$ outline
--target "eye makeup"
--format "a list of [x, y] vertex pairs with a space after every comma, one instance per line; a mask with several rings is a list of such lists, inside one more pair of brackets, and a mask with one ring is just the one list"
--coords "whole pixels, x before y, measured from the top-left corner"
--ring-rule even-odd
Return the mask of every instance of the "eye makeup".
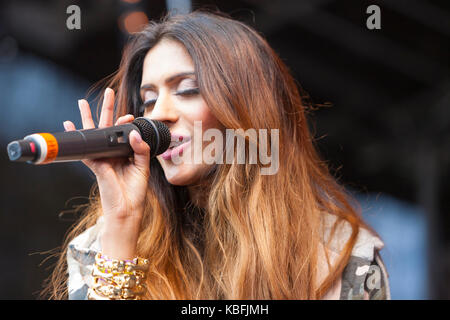
[[[174, 95], [178, 96], [187, 97], [185, 98], [197, 95], [200, 93], [199, 88], [188, 88], [190, 89], [181, 90], [174, 93]], [[157, 99], [158, 98], [154, 99], [150, 99], [144, 102], [141, 106], [139, 110], [139, 111], [142, 115], [144, 113], [146, 109], [151, 107], [156, 103]]]

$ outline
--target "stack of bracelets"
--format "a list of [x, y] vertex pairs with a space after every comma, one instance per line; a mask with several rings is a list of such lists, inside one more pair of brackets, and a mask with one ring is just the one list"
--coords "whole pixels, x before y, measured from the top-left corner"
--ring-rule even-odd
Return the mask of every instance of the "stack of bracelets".
[[93, 300], [139, 300], [145, 292], [145, 279], [149, 264], [148, 260], [143, 258], [136, 258], [132, 260], [120, 260], [110, 259], [100, 253], [95, 256], [95, 263], [92, 273], [93, 279], [93, 283], [88, 292], [88, 299]]

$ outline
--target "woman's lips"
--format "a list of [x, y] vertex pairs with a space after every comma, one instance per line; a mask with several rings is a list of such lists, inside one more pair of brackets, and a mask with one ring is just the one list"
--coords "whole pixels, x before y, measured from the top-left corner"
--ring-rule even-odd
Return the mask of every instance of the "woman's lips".
[[182, 155], [184, 150], [190, 145], [191, 139], [187, 137], [183, 136], [172, 135], [172, 140], [179, 141], [186, 141], [181, 144], [173, 148], [170, 148], [160, 155], [165, 160], [171, 160], [173, 156], [178, 154], [179, 158]]

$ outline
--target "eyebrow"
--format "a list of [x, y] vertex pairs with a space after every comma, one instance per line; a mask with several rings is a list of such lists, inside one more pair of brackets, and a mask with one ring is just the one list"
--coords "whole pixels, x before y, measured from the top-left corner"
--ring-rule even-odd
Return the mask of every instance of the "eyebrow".
[[[186, 77], [186, 76], [195, 75], [195, 72], [191, 71], [186, 71], [188, 72], [184, 72], [178, 73], [169, 77], [164, 80], [165, 84], [167, 84], [171, 83], [175, 80], [179, 78]], [[140, 87], [140, 91], [142, 91], [146, 89], [151, 89], [155, 88], [155, 85], [151, 84], [145, 84]]]

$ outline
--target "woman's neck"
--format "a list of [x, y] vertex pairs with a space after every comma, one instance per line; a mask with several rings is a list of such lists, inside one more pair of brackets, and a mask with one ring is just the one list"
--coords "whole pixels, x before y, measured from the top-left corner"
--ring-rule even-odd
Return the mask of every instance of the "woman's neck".
[[214, 174], [217, 168], [218, 167], [214, 167], [204, 176], [203, 176], [199, 183], [188, 186], [187, 187], [190, 199], [193, 205], [194, 205], [201, 209], [206, 210], [208, 205], [208, 200], [211, 188], [214, 182]]

